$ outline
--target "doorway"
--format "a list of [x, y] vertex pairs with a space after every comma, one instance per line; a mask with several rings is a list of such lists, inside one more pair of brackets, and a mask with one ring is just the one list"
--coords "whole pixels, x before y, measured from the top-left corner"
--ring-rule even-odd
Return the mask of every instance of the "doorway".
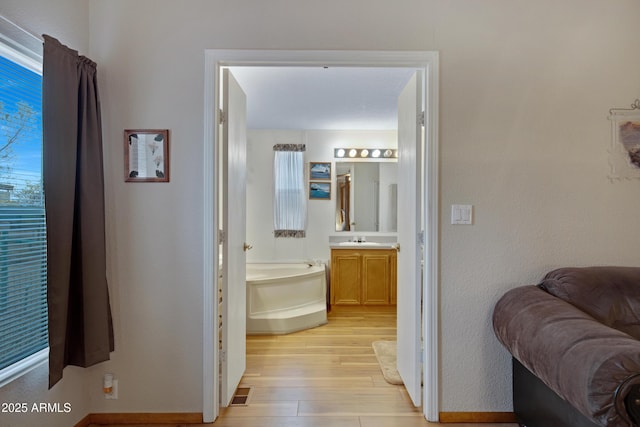
[[205, 65], [205, 166], [204, 199], [205, 209], [204, 240], [204, 274], [203, 293], [204, 297], [203, 352], [203, 414], [205, 422], [213, 422], [219, 411], [218, 397], [219, 387], [217, 372], [219, 360], [217, 319], [218, 315], [217, 293], [215, 284], [218, 276], [218, 263], [210, 260], [218, 260], [218, 242], [223, 237], [218, 234], [219, 176], [214, 166], [218, 161], [220, 135], [218, 127], [220, 116], [217, 99], [222, 67], [239, 65], [302, 66], [397, 67], [409, 67], [422, 69], [425, 74], [423, 94], [425, 101], [425, 150], [418, 162], [423, 168], [422, 186], [425, 190], [425, 207], [421, 213], [425, 231], [419, 239], [423, 239], [425, 251], [418, 261], [424, 262], [422, 293], [424, 312], [421, 328], [423, 332], [425, 350], [422, 364], [424, 375], [423, 413], [429, 421], [438, 421], [438, 379], [437, 268], [437, 190], [438, 186], [437, 179], [437, 107], [438, 55], [434, 52], [359, 52], [337, 51], [257, 51], [207, 50]]

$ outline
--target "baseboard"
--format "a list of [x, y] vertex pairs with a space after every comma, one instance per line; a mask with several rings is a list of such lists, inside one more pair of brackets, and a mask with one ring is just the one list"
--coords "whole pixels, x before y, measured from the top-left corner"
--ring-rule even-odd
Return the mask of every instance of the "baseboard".
[[442, 423], [517, 423], [516, 418], [514, 413], [510, 412], [439, 412], [439, 422]]
[[99, 425], [138, 424], [203, 424], [203, 413], [94, 413], [87, 415], [73, 427], [87, 427], [92, 424]]
[[[92, 424], [99, 425], [140, 424], [203, 424], [203, 413], [94, 413], [86, 416], [73, 427], [87, 427]], [[516, 423], [515, 413], [509, 412], [440, 412], [439, 417], [439, 423]]]
[[88, 427], [91, 423], [91, 414], [89, 414], [75, 424], [74, 427]]

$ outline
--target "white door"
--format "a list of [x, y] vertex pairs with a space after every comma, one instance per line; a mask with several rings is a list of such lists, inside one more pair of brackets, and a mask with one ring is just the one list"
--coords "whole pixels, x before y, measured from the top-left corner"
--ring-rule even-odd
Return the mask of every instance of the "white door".
[[246, 210], [246, 97], [244, 92], [228, 69], [223, 69], [223, 100], [222, 149], [223, 177], [222, 181], [223, 191], [223, 228], [225, 235], [223, 243], [222, 290], [223, 306], [221, 311], [222, 319], [222, 347], [220, 352], [221, 374], [221, 393], [220, 406], [228, 406], [246, 368], [246, 270], [245, 266]]
[[422, 370], [421, 343], [422, 339], [421, 328], [422, 281], [421, 272], [421, 244], [419, 236], [422, 193], [420, 184], [422, 140], [421, 122], [418, 115], [422, 112], [422, 72], [417, 71], [413, 76], [398, 99], [398, 205], [398, 237], [399, 249], [398, 253], [397, 308], [397, 367], [406, 388], [415, 406], [421, 406], [421, 374]]

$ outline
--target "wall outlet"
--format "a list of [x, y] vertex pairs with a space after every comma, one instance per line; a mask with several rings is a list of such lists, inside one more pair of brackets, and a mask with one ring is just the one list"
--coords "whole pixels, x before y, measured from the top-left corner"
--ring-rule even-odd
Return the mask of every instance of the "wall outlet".
[[105, 399], [112, 400], [118, 399], [118, 380], [113, 378], [112, 383], [112, 389], [111, 393], [105, 393]]

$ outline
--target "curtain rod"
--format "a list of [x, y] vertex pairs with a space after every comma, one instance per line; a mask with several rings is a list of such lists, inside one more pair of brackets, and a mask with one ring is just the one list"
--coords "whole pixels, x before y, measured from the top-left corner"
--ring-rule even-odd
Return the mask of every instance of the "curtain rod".
[[[36, 41], [43, 42], [44, 40], [42, 36], [35, 33], [15, 23], [4, 16], [0, 14], [0, 20], [1, 20], [8, 25], [28, 36], [36, 40]], [[2, 25], [3, 28], [6, 25]]]

